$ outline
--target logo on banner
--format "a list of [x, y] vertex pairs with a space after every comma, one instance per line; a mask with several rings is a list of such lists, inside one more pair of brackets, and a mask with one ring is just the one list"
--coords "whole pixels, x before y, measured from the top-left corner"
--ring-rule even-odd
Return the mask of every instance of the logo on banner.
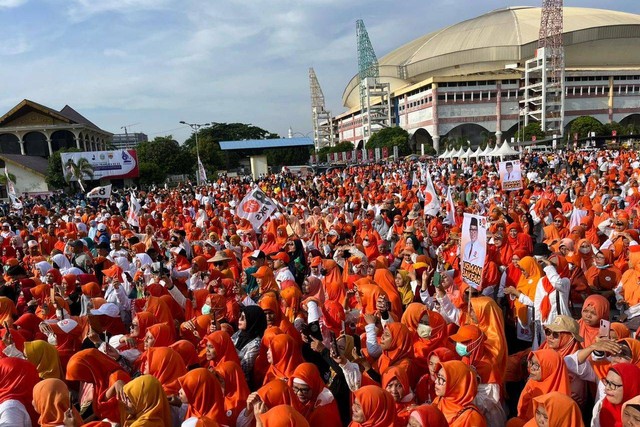
[[244, 212], [251, 213], [255, 213], [259, 211], [260, 209], [260, 205], [257, 201], [252, 199], [253, 200], [248, 200], [247, 202], [243, 203], [242, 208]]

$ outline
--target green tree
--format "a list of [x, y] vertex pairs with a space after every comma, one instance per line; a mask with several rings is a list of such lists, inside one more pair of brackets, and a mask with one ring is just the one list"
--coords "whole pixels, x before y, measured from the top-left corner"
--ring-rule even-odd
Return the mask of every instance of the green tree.
[[159, 169], [164, 175], [177, 174], [194, 174], [196, 161], [195, 157], [187, 147], [182, 146], [170, 136], [157, 137], [153, 140], [140, 143], [136, 148], [139, 164], [148, 163], [158, 165]]
[[399, 146], [398, 151], [401, 156], [412, 154], [409, 145], [409, 136], [408, 132], [400, 127], [395, 126], [393, 127], [384, 128], [372, 135], [367, 142], [366, 147], [368, 149], [387, 147], [391, 149], [395, 146]]
[[611, 137], [614, 130], [616, 132], [618, 136], [623, 135], [626, 128], [619, 123], [614, 121], [610, 122], [612, 123], [605, 123], [603, 126], [603, 136], [607, 136]]
[[68, 184], [71, 180], [75, 180], [78, 184], [83, 192], [85, 192], [85, 188], [83, 184], [85, 177], [89, 177], [91, 181], [94, 176], [94, 170], [91, 164], [88, 159], [82, 157], [76, 162], [70, 159], [64, 164], [64, 174], [65, 180]]
[[49, 157], [47, 170], [45, 180], [49, 187], [57, 189], [63, 189], [67, 185], [67, 181], [65, 180], [61, 158], [61, 153], [70, 152], [80, 152], [80, 150], [76, 148], [70, 148], [66, 149], [62, 149], [55, 152]]
[[532, 122], [527, 125], [521, 128], [519, 137], [515, 138], [521, 141], [532, 141], [534, 136], [535, 136], [537, 140], [546, 138], [545, 132], [542, 131], [541, 124], [538, 122]]
[[155, 163], [147, 162], [140, 162], [139, 165], [139, 184], [145, 186], [149, 186], [153, 184], [161, 184], [166, 180], [167, 176], [166, 172], [159, 165]]
[[604, 135], [605, 128], [598, 120], [592, 117], [588, 116], [582, 116], [575, 119], [571, 124], [570, 131], [571, 135], [578, 134], [579, 138], [583, 138], [588, 137], [591, 132], [595, 132], [597, 137], [598, 136]]
[[329, 149], [328, 153], [339, 153], [343, 152], [352, 151], [354, 150], [354, 144], [351, 142], [346, 141], [342, 141], [332, 146], [334, 147], [329, 147]]

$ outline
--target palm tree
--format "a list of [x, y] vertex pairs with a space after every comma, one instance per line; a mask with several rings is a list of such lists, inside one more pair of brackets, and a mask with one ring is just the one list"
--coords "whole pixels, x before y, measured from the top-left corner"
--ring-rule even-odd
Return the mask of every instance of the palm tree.
[[85, 189], [83, 183], [85, 176], [88, 176], [92, 180], [94, 176], [94, 171], [93, 167], [89, 161], [85, 158], [80, 158], [77, 163], [72, 160], [74, 159], [69, 159], [65, 166], [65, 181], [70, 182], [73, 178], [77, 181], [82, 191], [85, 192]]

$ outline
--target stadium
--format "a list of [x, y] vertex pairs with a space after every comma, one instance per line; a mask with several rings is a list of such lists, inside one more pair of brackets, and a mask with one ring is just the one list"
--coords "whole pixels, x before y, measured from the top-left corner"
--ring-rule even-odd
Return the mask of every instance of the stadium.
[[[409, 131], [411, 148], [416, 149], [423, 143], [439, 149], [441, 139], [465, 138], [475, 145], [488, 138], [499, 141], [508, 140], [516, 134], [519, 123], [523, 124], [518, 101], [522, 99], [526, 61], [536, 56], [542, 9], [534, 7], [512, 7], [493, 11], [475, 18], [432, 32], [399, 47], [379, 60], [379, 82], [389, 85], [391, 113], [391, 123]], [[640, 123], [640, 49], [640, 15], [600, 9], [565, 7], [563, 34], [565, 58], [565, 105], [563, 126], [566, 132], [572, 121], [581, 116], [590, 115], [604, 123], [615, 121], [624, 125]], [[343, 91], [342, 102], [348, 110], [332, 118], [337, 141], [348, 141], [360, 146], [364, 140], [359, 88], [359, 78], [356, 74]]]

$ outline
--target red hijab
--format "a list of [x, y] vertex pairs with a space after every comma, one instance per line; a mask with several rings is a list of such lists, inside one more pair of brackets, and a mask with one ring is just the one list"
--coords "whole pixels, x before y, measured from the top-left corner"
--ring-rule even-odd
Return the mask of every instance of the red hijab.
[[640, 367], [630, 363], [619, 363], [611, 366], [609, 369], [614, 371], [622, 378], [623, 386], [623, 396], [622, 401], [618, 404], [611, 403], [606, 397], [603, 401], [601, 410], [599, 416], [600, 426], [622, 427], [622, 409], [625, 402], [634, 397], [640, 394]]

